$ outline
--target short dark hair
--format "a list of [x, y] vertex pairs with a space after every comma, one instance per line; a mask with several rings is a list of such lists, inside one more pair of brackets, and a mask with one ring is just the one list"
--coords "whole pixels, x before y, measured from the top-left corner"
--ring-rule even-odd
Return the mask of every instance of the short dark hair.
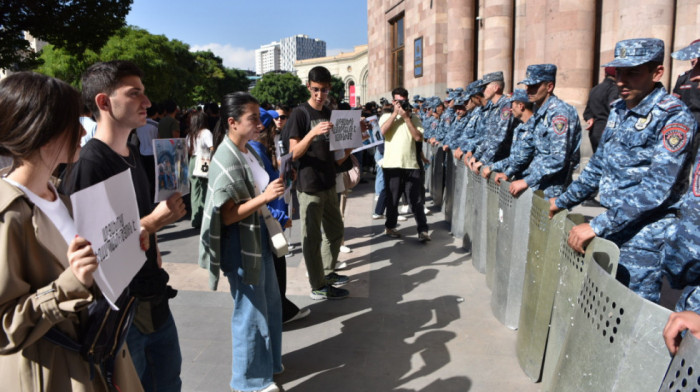
[[325, 83], [330, 84], [332, 79], [330, 71], [326, 68], [322, 66], [316, 66], [309, 71], [308, 78], [308, 82]]
[[397, 87], [392, 90], [392, 100], [395, 95], [399, 95], [403, 97], [404, 99], [408, 99], [409, 92], [404, 88], [402, 87]]
[[98, 94], [103, 93], [110, 95], [119, 87], [122, 79], [129, 76], [143, 77], [143, 73], [137, 65], [129, 61], [117, 60], [112, 61], [96, 63], [90, 66], [81, 77], [82, 93], [83, 100], [97, 120], [100, 115], [95, 99]]
[[177, 110], [177, 106], [175, 102], [172, 100], [166, 100], [163, 104], [164, 108], [166, 113], [172, 113], [176, 111]]
[[[79, 120], [82, 105], [81, 94], [74, 88], [61, 80], [33, 72], [18, 72], [10, 75], [0, 82], [0, 155], [13, 157], [12, 168], [17, 167], [53, 139], [65, 134], [70, 135], [64, 147], [69, 151], [68, 156], [74, 156], [82, 133], [82, 126]], [[56, 162], [46, 162], [51, 165]]]

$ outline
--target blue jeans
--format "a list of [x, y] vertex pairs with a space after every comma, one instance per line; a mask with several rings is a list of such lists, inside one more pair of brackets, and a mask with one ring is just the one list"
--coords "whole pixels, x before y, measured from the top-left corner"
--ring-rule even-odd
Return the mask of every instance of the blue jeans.
[[375, 187], [375, 194], [379, 195], [383, 191], [385, 186], [384, 181], [384, 177], [382, 169], [378, 162], [383, 158], [383, 154], [381, 154], [378, 147], [377, 147], [374, 154], [375, 162], [376, 166]]
[[281, 354], [282, 326], [282, 312], [281, 299], [269, 243], [269, 235], [263, 222], [261, 222], [263, 264], [258, 285], [244, 284], [239, 231], [238, 224], [227, 226], [222, 237], [222, 265], [229, 282], [234, 303], [234, 310], [231, 321], [232, 343], [232, 376], [230, 385], [234, 390], [249, 391], [262, 389], [273, 383], [273, 373], [282, 371]]
[[182, 385], [180, 374], [182, 359], [176, 326], [171, 313], [168, 319], [157, 331], [150, 334], [142, 334], [135, 325], [131, 325], [127, 337], [127, 344], [142, 385], [146, 392], [180, 391]]

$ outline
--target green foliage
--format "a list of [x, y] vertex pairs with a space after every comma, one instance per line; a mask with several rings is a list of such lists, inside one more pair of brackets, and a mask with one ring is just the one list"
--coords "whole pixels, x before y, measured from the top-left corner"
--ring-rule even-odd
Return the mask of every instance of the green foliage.
[[210, 102], [218, 102], [225, 93], [247, 89], [248, 79], [243, 71], [227, 69], [220, 58], [209, 51], [190, 52], [188, 45], [180, 41], [170, 40], [163, 35], [154, 35], [143, 29], [129, 26], [121, 29], [114, 34], [97, 53], [87, 49], [81, 56], [73, 56], [66, 50], [49, 45], [43, 49], [40, 59], [44, 62], [36, 71], [62, 79], [75, 86], [79, 86], [80, 76], [89, 65], [97, 61], [128, 60], [138, 65], [144, 72], [143, 82], [146, 88], [146, 93], [152, 101], [156, 102], [171, 99], [183, 107]]
[[37, 54], [30, 50], [29, 43], [24, 37], [23, 32], [28, 31], [34, 37], [48, 42], [72, 55], [80, 57], [89, 50], [97, 51], [115, 31], [124, 26], [124, 22], [133, 0], [46, 0], [38, 1], [16, 0], [1, 0], [0, 5], [0, 25], [3, 31], [0, 35], [0, 67], [17, 71], [35, 68], [41, 63]]
[[267, 102], [271, 104], [284, 104], [294, 106], [299, 104], [309, 99], [310, 95], [308, 91], [301, 81], [296, 75], [289, 73], [273, 73], [271, 72], [266, 74], [257, 82], [255, 87], [251, 90], [251, 94], [262, 103]]
[[342, 102], [345, 98], [345, 85], [342, 79], [336, 76], [331, 76], [331, 89], [329, 93], [330, 97], [334, 99], [336, 103]]

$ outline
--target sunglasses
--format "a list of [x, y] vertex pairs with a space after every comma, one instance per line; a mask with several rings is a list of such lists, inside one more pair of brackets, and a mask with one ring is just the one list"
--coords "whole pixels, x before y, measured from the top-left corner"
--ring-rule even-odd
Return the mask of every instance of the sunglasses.
[[284, 115], [279, 115], [278, 118], [280, 120], [284, 120], [288, 119], [288, 116]]
[[312, 93], [316, 93], [321, 92], [322, 94], [326, 94], [331, 90], [328, 88], [323, 88], [313, 87], [309, 87], [310, 91], [314, 92]]

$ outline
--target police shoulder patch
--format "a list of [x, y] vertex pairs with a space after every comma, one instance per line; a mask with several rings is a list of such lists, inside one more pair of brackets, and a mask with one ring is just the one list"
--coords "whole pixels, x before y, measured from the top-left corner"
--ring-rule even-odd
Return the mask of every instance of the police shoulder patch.
[[695, 168], [694, 173], [692, 185], [692, 191], [694, 196], [699, 197], [700, 197], [700, 162], [698, 162]]
[[507, 120], [511, 115], [511, 108], [506, 106], [501, 109], [501, 113], [500, 114], [501, 120]]
[[682, 105], [681, 101], [676, 97], [672, 95], [668, 95], [667, 98], [661, 101], [657, 104], [658, 107], [667, 112], [675, 111], [680, 110], [680, 109]]
[[553, 117], [551, 122], [553, 131], [557, 134], [560, 135], [564, 134], [568, 128], [568, 120], [566, 116], [562, 115], [558, 115], [554, 117]]
[[437, 128], [437, 124], [436, 122], [432, 122], [431, 124], [431, 128], [433, 129]]
[[686, 145], [688, 141], [688, 133], [689, 129], [686, 125], [678, 123], [673, 123], [675, 124], [670, 124], [663, 128], [662, 133], [664, 147], [669, 151], [673, 153], [677, 152], [683, 149]]

